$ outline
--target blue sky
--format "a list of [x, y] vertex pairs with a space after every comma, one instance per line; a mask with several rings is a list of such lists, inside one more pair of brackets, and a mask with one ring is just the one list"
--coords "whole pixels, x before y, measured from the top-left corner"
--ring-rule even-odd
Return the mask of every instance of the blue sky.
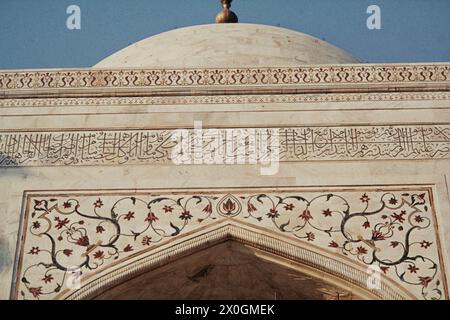
[[[0, 69], [33, 68], [89, 67], [116, 51], [142, 39], [161, 32], [192, 25], [211, 23], [221, 7], [218, 0], [0, 0]], [[241, 22], [277, 25], [310, 34], [340, 47], [366, 62], [437, 62], [450, 61], [450, 0], [245, 0], [234, 0], [232, 9], [238, 14]], [[66, 9], [71, 3], [81, 7], [81, 30], [68, 30], [66, 26]], [[374, 4], [381, 8], [382, 30], [370, 30], [366, 27], [367, 7]]]

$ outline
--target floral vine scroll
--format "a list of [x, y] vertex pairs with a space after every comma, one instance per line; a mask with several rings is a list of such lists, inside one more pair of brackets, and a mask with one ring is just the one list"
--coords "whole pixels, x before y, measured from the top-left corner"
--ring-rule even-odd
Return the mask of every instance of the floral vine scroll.
[[420, 299], [444, 299], [447, 295], [439, 252], [439, 238], [436, 228], [430, 189], [405, 189], [379, 190], [364, 189], [308, 190], [287, 188], [276, 192], [256, 189], [239, 192], [221, 190], [216, 192], [157, 192], [152, 191], [130, 192], [58, 192], [54, 194], [28, 194], [24, 226], [16, 291], [17, 299], [52, 299], [70, 282], [103, 271], [110, 266], [149, 249], [158, 244], [220, 219], [238, 219], [320, 246], [334, 254], [341, 255], [368, 266], [377, 266], [385, 277], [391, 278]]

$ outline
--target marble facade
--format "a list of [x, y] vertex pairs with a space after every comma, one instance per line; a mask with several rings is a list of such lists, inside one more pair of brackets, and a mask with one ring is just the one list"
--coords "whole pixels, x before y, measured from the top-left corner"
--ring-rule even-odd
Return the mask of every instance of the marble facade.
[[[0, 187], [1, 242], [0, 299], [78, 299], [95, 297], [130, 278], [166, 264], [176, 257], [184, 257], [229, 240], [290, 260], [298, 272], [314, 275], [362, 298], [373, 299], [449, 299], [450, 193], [450, 64], [336, 64], [265, 67], [154, 68], [122, 69], [109, 67], [74, 70], [25, 70], [0, 72]], [[269, 149], [263, 146], [255, 163], [174, 164], [173, 151], [179, 142], [171, 138], [178, 129], [194, 132], [194, 122], [201, 122], [203, 129], [201, 137], [204, 153], [213, 154], [210, 138], [228, 129], [256, 130], [260, 134], [276, 131], [269, 139], [276, 139], [279, 146], [279, 163], [275, 173], [262, 176], [259, 160], [264, 159]], [[381, 288], [367, 288], [368, 270], [372, 265], [381, 269]], [[225, 160], [237, 156], [232, 149], [226, 149]], [[68, 277], [79, 284], [74, 287], [67, 284]]]

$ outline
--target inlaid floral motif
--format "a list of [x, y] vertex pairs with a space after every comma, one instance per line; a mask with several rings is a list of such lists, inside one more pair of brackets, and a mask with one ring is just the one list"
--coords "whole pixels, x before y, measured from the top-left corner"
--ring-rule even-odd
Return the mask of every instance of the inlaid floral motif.
[[128, 192], [80, 194], [75, 193], [51, 195], [29, 194], [24, 227], [25, 238], [22, 244], [21, 261], [18, 272], [17, 299], [52, 299], [67, 285], [68, 275], [83, 278], [106, 269], [115, 262], [119, 262], [150, 249], [156, 244], [168, 241], [187, 232], [221, 219], [236, 219], [291, 236], [299, 241], [310, 243], [368, 266], [379, 266], [383, 276], [396, 281], [420, 299], [442, 299], [447, 296], [439, 256], [439, 240], [435, 227], [433, 205], [430, 201], [430, 190], [353, 190], [299, 191], [287, 190], [274, 192], [262, 192], [258, 190], [252, 193], [230, 192], [167, 193], [137, 192], [133, 194]]

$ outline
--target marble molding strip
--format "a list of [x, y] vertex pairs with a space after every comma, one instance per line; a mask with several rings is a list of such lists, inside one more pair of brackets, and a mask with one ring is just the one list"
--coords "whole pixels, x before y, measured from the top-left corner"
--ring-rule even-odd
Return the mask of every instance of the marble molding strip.
[[94, 106], [113, 106], [146, 105], [193, 105], [197, 104], [201, 105], [206, 104], [250, 104], [273, 103], [318, 103], [341, 102], [380, 101], [429, 101], [450, 100], [450, 92], [390, 92], [386, 93], [377, 93], [335, 94], [273, 95], [228, 95], [206, 96], [163, 97], [108, 97], [72, 98], [8, 99], [0, 99], [0, 107], [9, 108], [34, 107], [71, 107]]
[[359, 64], [357, 65], [328, 65], [306, 66], [295, 68], [276, 68], [184, 69], [173, 70], [167, 69], [120, 69], [108, 70], [102, 69], [24, 70], [0, 71], [0, 98], [24, 97], [103, 96], [107, 95], [114, 96], [196, 95], [221, 94], [225, 92], [229, 94], [275, 94], [331, 92], [338, 93], [367, 92], [420, 91], [450, 91], [450, 64]]

